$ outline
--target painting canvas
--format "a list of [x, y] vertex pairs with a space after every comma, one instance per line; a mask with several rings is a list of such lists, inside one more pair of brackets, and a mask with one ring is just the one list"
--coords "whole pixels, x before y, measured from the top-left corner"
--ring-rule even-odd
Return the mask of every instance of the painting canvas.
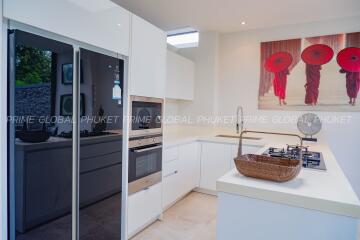
[[360, 98], [358, 101], [360, 86], [360, 32], [355, 32], [315, 37], [311, 37], [267, 42], [262, 42], [260, 46], [260, 73], [259, 96], [259, 109], [274, 109], [294, 111], [360, 111]]

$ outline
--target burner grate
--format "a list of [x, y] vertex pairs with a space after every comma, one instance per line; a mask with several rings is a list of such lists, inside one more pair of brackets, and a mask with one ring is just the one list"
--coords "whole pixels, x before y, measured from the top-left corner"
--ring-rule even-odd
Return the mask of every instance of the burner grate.
[[308, 147], [301, 147], [297, 145], [287, 145], [287, 147], [285, 148], [278, 148], [270, 147], [263, 155], [274, 157], [279, 157], [297, 160], [300, 160], [300, 153], [302, 153], [302, 158], [303, 164], [302, 164], [304, 168], [314, 169], [321, 170], [326, 170], [326, 168], [322, 153], [318, 152], [309, 151]]

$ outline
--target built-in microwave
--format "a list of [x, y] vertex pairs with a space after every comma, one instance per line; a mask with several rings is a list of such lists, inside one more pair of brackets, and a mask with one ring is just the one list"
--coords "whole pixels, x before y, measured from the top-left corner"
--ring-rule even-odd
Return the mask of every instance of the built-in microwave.
[[162, 134], [162, 130], [163, 128], [162, 123], [163, 103], [163, 99], [159, 98], [155, 98], [136, 96], [130, 96], [130, 136], [141, 136], [158, 134]]

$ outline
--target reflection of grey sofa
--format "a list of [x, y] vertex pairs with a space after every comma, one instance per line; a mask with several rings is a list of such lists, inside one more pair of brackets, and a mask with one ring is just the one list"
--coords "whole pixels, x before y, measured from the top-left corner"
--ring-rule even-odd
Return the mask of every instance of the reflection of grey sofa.
[[[23, 233], [34, 227], [41, 225], [66, 214], [70, 213], [71, 209], [72, 173], [72, 156], [71, 139], [50, 138], [48, 142], [33, 144], [17, 142], [16, 147], [15, 172], [16, 180], [16, 231]], [[120, 134], [98, 137], [81, 139], [80, 160], [80, 203], [81, 207], [87, 206], [121, 191], [121, 174], [122, 142]]]

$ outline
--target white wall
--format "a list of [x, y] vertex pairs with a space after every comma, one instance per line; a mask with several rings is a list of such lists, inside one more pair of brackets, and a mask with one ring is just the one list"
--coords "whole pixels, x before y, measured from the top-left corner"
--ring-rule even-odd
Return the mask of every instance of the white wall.
[[[255, 116], [264, 116], [270, 119], [274, 116], [299, 116], [301, 112], [262, 111], [257, 109], [258, 99], [258, 92], [260, 71], [259, 67], [260, 57], [260, 42], [265, 41], [288, 39], [302, 37], [315, 36], [347, 32], [353, 32], [360, 31], [360, 15], [352, 18], [281, 27], [277, 28], [227, 34], [221, 36], [219, 50], [218, 101], [220, 115], [233, 115], [237, 105], [243, 105], [246, 113]], [[326, 113], [322, 112], [318, 115], [332, 117], [349, 116], [350, 120], [348, 124], [334, 123], [325, 123], [321, 135], [321, 140], [327, 141], [332, 148], [335, 155], [357, 194], [360, 196], [360, 153], [358, 150], [359, 146], [360, 126], [360, 113]], [[296, 124], [292, 123], [277, 124], [270, 121], [266, 124], [258, 123], [249, 123], [247, 127], [260, 128], [290, 130], [296, 131]]]
[[[193, 116], [200, 115], [235, 116], [237, 105], [243, 105], [246, 116], [250, 119], [246, 124], [246, 128], [270, 130], [298, 132], [296, 125], [296, 118], [305, 112], [291, 112], [258, 110], [258, 93], [260, 69], [260, 42], [340, 33], [360, 31], [360, 15], [351, 18], [287, 26], [274, 28], [217, 35], [216, 33], [200, 33], [200, 49], [188, 49], [177, 52], [195, 61], [196, 67], [195, 88], [195, 99], [193, 103], [178, 103], [179, 114]], [[357, 149], [359, 145], [360, 127], [360, 113], [332, 112], [334, 113], [318, 112], [319, 115], [331, 119], [329, 123], [324, 123], [322, 131], [318, 136], [320, 140], [329, 143], [341, 166], [356, 192], [360, 198], [360, 153]], [[278, 123], [277, 117], [285, 117], [292, 121]], [[222, 125], [236, 129], [234, 123]]]

